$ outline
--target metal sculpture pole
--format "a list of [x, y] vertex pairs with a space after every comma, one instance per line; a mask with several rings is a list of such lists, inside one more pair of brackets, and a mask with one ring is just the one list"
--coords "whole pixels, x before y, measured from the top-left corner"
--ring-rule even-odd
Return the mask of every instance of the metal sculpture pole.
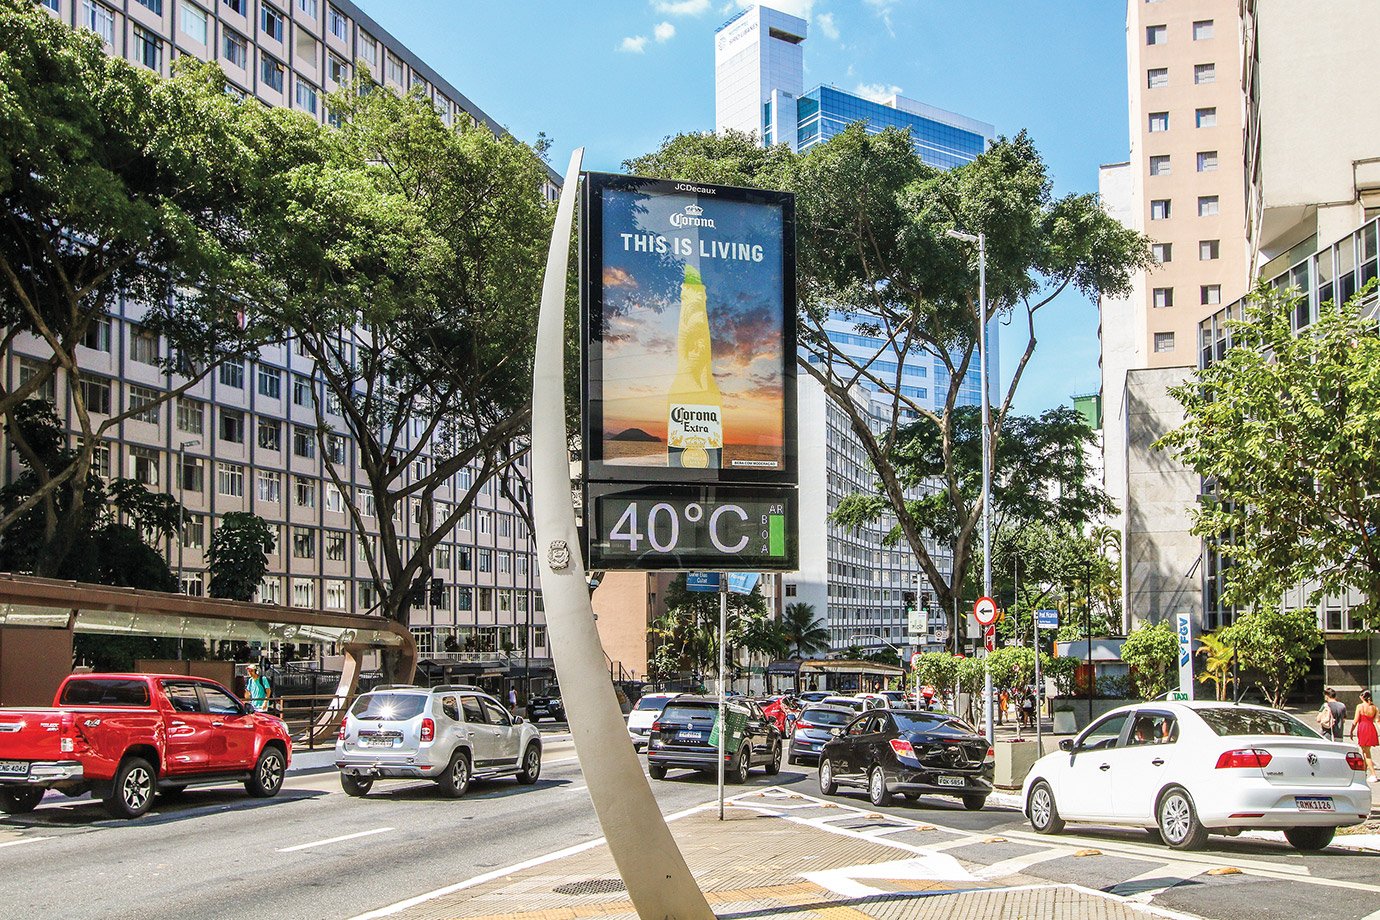
[[534, 525], [548, 630], [562, 696], [587, 787], [607, 843], [639, 917], [658, 920], [712, 920], [713, 914], [668, 829], [630, 741], [607, 669], [592, 610], [572, 502], [566, 428], [563, 359], [567, 266], [576, 194], [583, 148], [572, 153], [559, 203], [548, 256], [537, 332], [532, 411], [532, 474]]

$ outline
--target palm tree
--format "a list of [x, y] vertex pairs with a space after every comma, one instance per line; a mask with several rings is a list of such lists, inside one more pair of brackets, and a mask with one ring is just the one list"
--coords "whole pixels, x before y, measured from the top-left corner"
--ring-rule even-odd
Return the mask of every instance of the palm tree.
[[788, 650], [794, 652], [793, 657], [802, 659], [810, 655], [828, 650], [830, 646], [830, 635], [822, 619], [817, 617], [813, 605], [802, 602], [786, 605], [779, 627], [782, 638]]

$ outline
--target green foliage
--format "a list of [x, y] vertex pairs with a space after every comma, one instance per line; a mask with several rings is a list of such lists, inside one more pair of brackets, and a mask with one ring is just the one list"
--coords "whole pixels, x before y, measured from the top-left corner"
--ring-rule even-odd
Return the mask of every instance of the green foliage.
[[817, 616], [813, 605], [801, 601], [786, 605], [779, 626], [780, 633], [788, 654], [796, 658], [805, 658], [828, 651], [830, 647], [830, 634], [822, 619]]
[[1177, 678], [1178, 652], [1178, 639], [1173, 627], [1166, 619], [1155, 623], [1143, 623], [1129, 633], [1123, 645], [1121, 655], [1123, 661], [1130, 667], [1135, 691], [1143, 699], [1153, 699], [1166, 693], [1175, 685]]
[[1036, 652], [1033, 648], [1017, 646], [998, 647], [986, 657], [992, 673], [994, 687], [1000, 688], [1025, 687], [1034, 681]]
[[1233, 668], [1236, 656], [1236, 649], [1224, 640], [1221, 629], [1217, 633], [1202, 635], [1199, 639], [1200, 646], [1199, 650], [1204, 659], [1203, 668], [1196, 678], [1201, 682], [1214, 684], [1215, 698], [1220, 701], [1226, 701], [1230, 687], [1234, 683]]
[[1374, 284], [1343, 305], [1323, 304], [1316, 321], [1295, 333], [1291, 320], [1299, 301], [1298, 291], [1260, 287], [1249, 297], [1242, 317], [1230, 324], [1233, 346], [1225, 356], [1172, 391], [1185, 409], [1185, 423], [1158, 442], [1209, 482], [1208, 499], [1194, 509], [1194, 533], [1218, 545], [1231, 564], [1221, 597], [1225, 603], [1261, 610], [1277, 606], [1285, 589], [1298, 584], [1310, 585], [1309, 607], [1327, 597], [1356, 592], [1363, 600], [1355, 611], [1374, 619], [1380, 599], [1380, 542], [1374, 534], [1380, 507], [1380, 335], [1365, 305]]
[[958, 679], [958, 670], [960, 659], [947, 652], [925, 652], [917, 660], [914, 671], [921, 684], [940, 689], [952, 688]]
[[1238, 665], [1251, 676], [1273, 706], [1282, 708], [1293, 685], [1307, 673], [1312, 654], [1324, 642], [1312, 610], [1281, 610], [1274, 608], [1261, 608], [1253, 612], [1243, 614], [1233, 623], [1216, 633], [1221, 641], [1235, 650]]
[[267, 555], [275, 550], [276, 538], [273, 530], [265, 520], [254, 514], [246, 512], [232, 512], [223, 516], [211, 539], [208, 555], [210, 573], [209, 596], [244, 601], [252, 600], [268, 569]]
[[721, 132], [694, 132], [667, 137], [656, 151], [623, 161], [623, 170], [631, 175], [674, 178], [687, 181], [775, 189], [786, 188], [794, 155], [786, 145], [762, 148], [751, 134], [735, 130]]
[[1073, 696], [1077, 691], [1077, 675], [1081, 663], [1080, 659], [1066, 656], [1041, 655], [1041, 668], [1042, 676], [1054, 682], [1057, 694], [1064, 697]]
[[[717, 665], [719, 634], [720, 595], [716, 593], [687, 591], [686, 576], [681, 574], [671, 582], [664, 594], [668, 612], [653, 623], [649, 630], [657, 641], [654, 657], [658, 677], [687, 670], [700, 678]], [[771, 657], [781, 650], [781, 637], [768, 616], [768, 609], [759, 585], [748, 595], [728, 593], [726, 655], [730, 668], [734, 663], [735, 651], [739, 649]]]

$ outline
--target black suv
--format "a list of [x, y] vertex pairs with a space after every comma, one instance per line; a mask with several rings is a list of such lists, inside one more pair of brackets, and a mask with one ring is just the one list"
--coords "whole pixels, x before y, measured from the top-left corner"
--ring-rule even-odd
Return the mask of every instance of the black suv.
[[[718, 714], [718, 702], [716, 698], [682, 695], [670, 701], [652, 727], [647, 751], [649, 773], [653, 779], [664, 779], [669, 767], [690, 769], [706, 773], [717, 774], [717, 738], [714, 731]], [[754, 766], [763, 766], [768, 775], [778, 774], [781, 765], [783, 744], [781, 732], [753, 701], [737, 698], [725, 702], [728, 733], [725, 740], [725, 765], [726, 781], [739, 784], [747, 781], [749, 770]]]
[[548, 718], [558, 721], [565, 721], [565, 711], [558, 692], [554, 692], [548, 695], [534, 695], [528, 700], [525, 709], [529, 721], [536, 723], [542, 718]]

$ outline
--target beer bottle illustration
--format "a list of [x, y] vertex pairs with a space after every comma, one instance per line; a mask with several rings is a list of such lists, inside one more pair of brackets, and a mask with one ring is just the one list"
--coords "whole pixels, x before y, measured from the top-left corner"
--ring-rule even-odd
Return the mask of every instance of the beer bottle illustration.
[[694, 266], [687, 265], [684, 270], [677, 338], [677, 371], [669, 393], [667, 441], [669, 467], [719, 469], [722, 464], [723, 435], [721, 394], [713, 373], [711, 330], [708, 323], [706, 291], [698, 271]]

